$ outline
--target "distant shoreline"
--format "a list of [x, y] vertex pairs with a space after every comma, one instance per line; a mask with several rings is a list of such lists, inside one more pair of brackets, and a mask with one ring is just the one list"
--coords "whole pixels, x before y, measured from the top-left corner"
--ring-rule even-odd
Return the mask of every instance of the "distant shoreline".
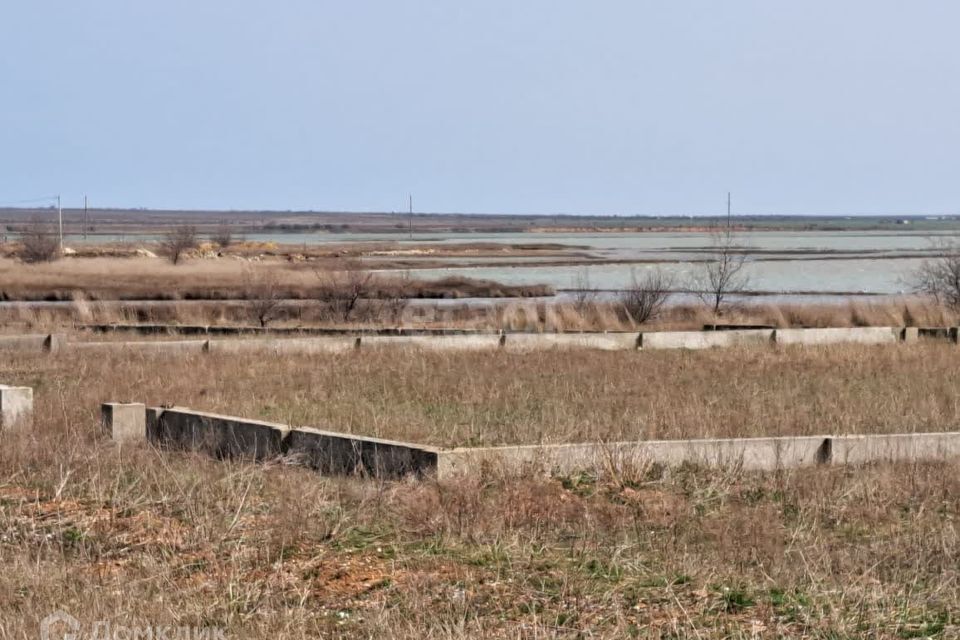
[[[874, 215], [852, 216], [810, 215], [736, 215], [731, 217], [712, 215], [621, 216], [613, 215], [534, 214], [528, 215], [499, 214], [356, 212], [163, 210], [96, 208], [87, 209], [70, 207], [63, 209], [64, 232], [70, 235], [82, 235], [86, 226], [87, 235], [110, 235], [136, 232], [141, 234], [160, 233], [172, 226], [193, 224], [203, 233], [211, 232], [219, 226], [228, 225], [243, 233], [272, 233], [295, 234], [326, 233], [333, 235], [371, 233], [401, 237], [416, 234], [580, 233], [589, 234], [614, 233], [706, 233], [725, 228], [730, 223], [737, 232], [868, 231], [915, 232], [960, 232], [960, 215]], [[4, 232], [17, 234], [35, 223], [47, 225], [60, 223], [56, 208], [0, 208], [0, 226]]]

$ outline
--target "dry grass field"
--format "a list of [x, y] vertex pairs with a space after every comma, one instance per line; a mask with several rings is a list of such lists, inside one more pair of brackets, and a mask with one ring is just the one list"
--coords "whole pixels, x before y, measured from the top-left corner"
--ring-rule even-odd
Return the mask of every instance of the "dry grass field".
[[38, 264], [27, 264], [9, 259], [0, 259], [0, 292], [5, 300], [241, 300], [268, 296], [295, 300], [316, 298], [320, 290], [336, 285], [342, 288], [362, 285], [364, 293], [373, 297], [385, 296], [456, 298], [475, 296], [490, 297], [550, 295], [553, 291], [543, 286], [517, 287], [463, 278], [449, 278], [431, 282], [411, 281], [399, 272], [393, 276], [373, 276], [361, 270], [367, 266], [353, 259], [327, 259], [314, 263], [292, 263], [279, 259], [245, 261], [239, 255], [215, 260], [193, 260], [174, 265], [163, 259], [101, 257], [97, 258], [67, 259]]
[[27, 434], [4, 434], [0, 471], [0, 639], [37, 638], [39, 621], [56, 608], [70, 612], [86, 626], [219, 628], [225, 637], [566, 638], [854, 638], [956, 637], [960, 629], [960, 469], [954, 464], [873, 465], [861, 468], [832, 467], [762, 474], [648, 467], [570, 477], [467, 477], [452, 482], [331, 478], [279, 464], [257, 466], [153, 449], [148, 445], [116, 447], [97, 435], [97, 405], [104, 400], [146, 400], [447, 444], [776, 433], [954, 429], [957, 425], [956, 372], [960, 351], [940, 343], [883, 347], [729, 350], [706, 352], [483, 354], [360, 353], [324, 358], [203, 357], [150, 360], [135, 356], [6, 356], [0, 363], [0, 381], [36, 386], [36, 425]]
[[503, 352], [435, 353], [386, 350], [324, 355], [265, 355], [229, 356], [206, 354], [159, 357], [133, 353], [6, 355], [0, 363], [0, 381], [34, 387], [39, 406], [71, 411], [68, 419], [92, 433], [101, 402], [113, 400], [182, 405], [203, 410], [429, 444], [449, 446], [745, 436], [954, 430], [960, 425], [960, 397], [955, 372], [960, 365], [960, 349], [943, 341], [908, 345], [876, 346], [839, 345], [821, 348], [751, 347], [694, 352], [676, 351], [603, 352], [580, 350], [512, 354]]

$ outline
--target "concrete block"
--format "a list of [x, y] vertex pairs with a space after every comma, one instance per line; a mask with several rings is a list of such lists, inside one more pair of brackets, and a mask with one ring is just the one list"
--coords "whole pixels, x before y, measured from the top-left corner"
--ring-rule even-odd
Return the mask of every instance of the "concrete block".
[[860, 464], [874, 462], [941, 460], [960, 457], [960, 433], [954, 432], [940, 433], [892, 434], [866, 435], [853, 435], [837, 436], [833, 438], [833, 462], [839, 464]]
[[712, 467], [727, 467], [766, 471], [830, 463], [832, 455], [831, 437], [825, 436], [802, 437], [622, 442], [618, 443], [539, 445], [445, 450], [438, 453], [437, 474], [442, 480], [461, 473], [485, 470], [513, 473], [541, 472], [565, 475], [592, 468], [618, 468], [656, 464], [671, 466], [690, 464]]
[[156, 444], [162, 444], [163, 434], [160, 425], [160, 417], [165, 409], [157, 407], [146, 407], [145, 411], [146, 433], [147, 440]]
[[775, 333], [775, 339], [778, 344], [797, 345], [822, 345], [848, 343], [857, 344], [888, 344], [900, 341], [900, 328], [884, 327], [856, 327], [851, 328], [795, 329], [777, 329]]
[[111, 403], [102, 403], [101, 410], [101, 424], [105, 432], [113, 440], [117, 442], [143, 441], [147, 438], [146, 423], [146, 406], [141, 403]]
[[490, 351], [497, 350], [501, 344], [501, 336], [494, 334], [479, 335], [391, 336], [365, 336], [360, 339], [360, 348], [415, 348], [427, 350], [448, 351]]
[[68, 341], [66, 334], [54, 333], [48, 335], [44, 344], [44, 350], [50, 353], [58, 353], [66, 347], [68, 343]]
[[17, 352], [38, 353], [44, 351], [44, 346], [48, 338], [47, 334], [38, 334], [36, 335], [0, 335], [0, 352]]
[[283, 441], [289, 429], [286, 425], [195, 411], [179, 407], [157, 408], [147, 412], [147, 431], [150, 439], [160, 445], [178, 449], [201, 451], [220, 459], [233, 458], [260, 461], [283, 455]]
[[643, 333], [640, 337], [640, 348], [645, 349], [700, 349], [730, 347], [744, 345], [753, 345], [770, 343], [773, 339], [774, 331], [769, 329], [710, 331], [705, 332], [697, 331], [655, 332]]
[[920, 332], [918, 327], [905, 327], [901, 329], [901, 338], [902, 342], [907, 343], [915, 343], [919, 341]]
[[0, 428], [4, 431], [13, 431], [26, 429], [32, 426], [33, 420], [33, 389], [29, 387], [14, 387], [0, 384]]
[[107, 342], [76, 342], [70, 343], [69, 348], [73, 350], [87, 352], [133, 352], [147, 355], [162, 356], [168, 355], [174, 356], [204, 353], [207, 349], [207, 340], [185, 340], [163, 341]]
[[211, 340], [208, 344], [208, 352], [218, 354], [264, 353], [285, 354], [338, 353], [351, 351], [359, 347], [360, 338], [333, 336], [331, 337], [301, 338], [275, 338], [220, 340]]
[[526, 352], [538, 350], [561, 349], [589, 349], [613, 351], [632, 350], [637, 349], [638, 334], [633, 332], [623, 333], [611, 333], [509, 333], [504, 336], [503, 347], [506, 351], [517, 352]]
[[288, 433], [286, 443], [286, 451], [289, 458], [328, 475], [358, 474], [386, 478], [394, 478], [409, 475], [425, 476], [436, 471], [439, 449], [399, 442], [324, 431], [310, 428], [295, 428]]

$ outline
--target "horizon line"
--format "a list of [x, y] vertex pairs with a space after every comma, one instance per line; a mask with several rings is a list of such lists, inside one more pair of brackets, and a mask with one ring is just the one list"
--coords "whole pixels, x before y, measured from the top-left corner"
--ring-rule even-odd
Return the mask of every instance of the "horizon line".
[[[410, 217], [411, 213], [406, 211], [292, 209], [178, 208], [131, 207], [113, 206], [94, 206], [87, 209], [92, 212], [137, 212], [150, 213], [215, 214], [333, 215], [350, 216], [375, 215], [405, 217]], [[697, 218], [727, 218], [727, 213], [530, 213], [425, 211], [412, 213], [414, 217], [489, 217], [544, 218], [652, 219]], [[729, 216], [735, 219], [764, 217], [775, 218], [899, 218], [960, 217], [960, 212], [883, 213], [869, 212], [847, 213], [766, 213], [733, 213]], [[0, 212], [33, 212], [57, 211], [57, 205], [24, 207], [15, 205], [0, 205]], [[62, 212], [83, 212], [85, 208], [63, 206]]]

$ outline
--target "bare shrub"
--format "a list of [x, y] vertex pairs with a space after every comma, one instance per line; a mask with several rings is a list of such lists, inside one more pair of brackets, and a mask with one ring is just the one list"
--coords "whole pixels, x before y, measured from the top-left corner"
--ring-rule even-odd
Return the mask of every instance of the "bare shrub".
[[646, 273], [642, 278], [638, 278], [635, 270], [631, 270], [631, 284], [619, 296], [619, 302], [633, 321], [638, 324], [645, 324], [657, 318], [662, 311], [672, 292], [674, 281], [672, 277], [658, 268]]
[[960, 246], [956, 243], [942, 243], [937, 247], [938, 255], [923, 262], [910, 277], [908, 283], [915, 293], [931, 297], [939, 304], [943, 305], [953, 310], [960, 310]]
[[359, 309], [363, 300], [371, 294], [373, 289], [373, 273], [364, 270], [344, 268], [332, 270], [316, 270], [315, 272], [320, 281], [320, 285], [316, 291], [316, 299], [324, 303], [333, 317], [338, 320], [345, 322], [352, 320]]
[[198, 235], [196, 229], [193, 225], [182, 225], [172, 229], [165, 233], [160, 243], [161, 252], [169, 259], [172, 264], [177, 265], [186, 252], [197, 248], [198, 244]]
[[27, 263], [51, 262], [57, 260], [61, 255], [59, 241], [56, 231], [50, 226], [35, 223], [21, 235], [22, 248], [20, 254], [21, 259]]
[[582, 269], [574, 276], [572, 284], [572, 295], [575, 309], [582, 314], [586, 312], [593, 305], [597, 295], [597, 290], [591, 284], [589, 273], [589, 269]]
[[232, 228], [225, 224], [219, 226], [210, 236], [210, 240], [214, 243], [221, 249], [226, 249], [230, 247], [233, 242], [233, 233]]
[[712, 257], [703, 263], [702, 272], [694, 278], [693, 289], [703, 302], [710, 307], [714, 314], [720, 314], [729, 297], [746, 291], [749, 285], [749, 277], [745, 270], [749, 253], [737, 247], [735, 236], [730, 228], [713, 235]]
[[271, 273], [263, 274], [247, 270], [245, 274], [246, 286], [246, 296], [249, 302], [252, 314], [261, 327], [266, 327], [269, 322], [277, 318], [283, 304], [282, 299], [282, 292], [275, 275]]

